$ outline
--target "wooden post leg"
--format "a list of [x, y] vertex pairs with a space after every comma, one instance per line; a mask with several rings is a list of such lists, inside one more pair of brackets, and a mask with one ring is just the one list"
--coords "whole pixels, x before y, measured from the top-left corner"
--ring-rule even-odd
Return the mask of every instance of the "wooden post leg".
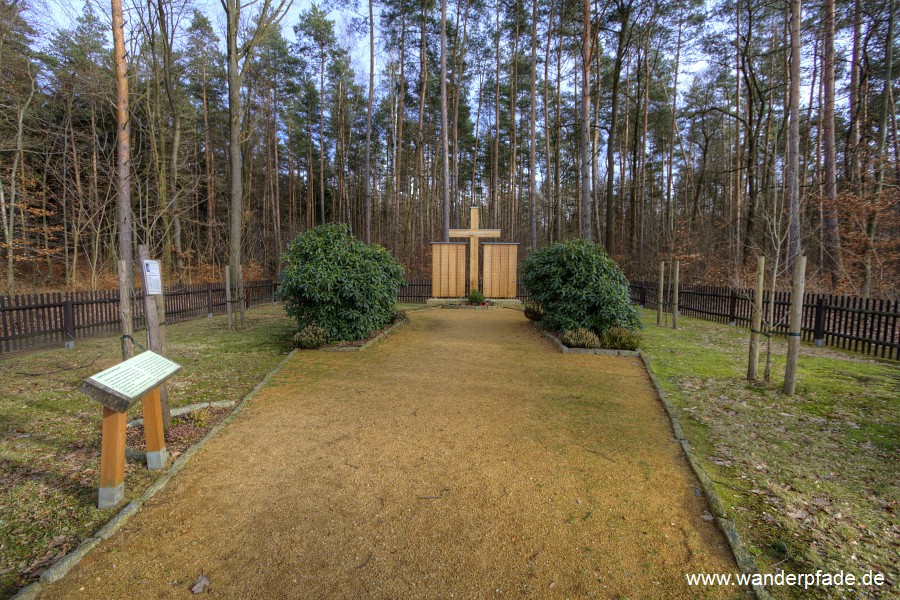
[[470, 240], [469, 281], [470, 283], [470, 291], [479, 289], [479, 256], [478, 247], [479, 239], [473, 236]]
[[148, 470], [157, 470], [165, 467], [167, 460], [167, 452], [165, 446], [164, 431], [161, 407], [160, 388], [156, 387], [142, 398], [142, 406], [146, 448], [147, 464]]
[[126, 413], [114, 411], [104, 406], [102, 421], [101, 459], [100, 476], [100, 485], [98, 501], [98, 508], [102, 509], [111, 508], [120, 503], [124, 497], [124, 476], [126, 429]]

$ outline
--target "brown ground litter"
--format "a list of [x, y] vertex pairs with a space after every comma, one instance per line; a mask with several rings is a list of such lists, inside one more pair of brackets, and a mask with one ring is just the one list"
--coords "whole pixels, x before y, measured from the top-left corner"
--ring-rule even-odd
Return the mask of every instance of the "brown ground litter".
[[432, 310], [410, 314], [410, 323], [363, 353], [300, 352], [243, 412], [121, 530], [87, 556], [65, 579], [43, 591], [47, 598], [100, 597], [185, 598], [200, 573], [209, 577], [211, 593], [227, 598], [366, 597], [539, 597], [660, 598], [727, 596], [736, 590], [687, 588], [684, 573], [737, 571], [725, 541], [715, 525], [700, 518], [707, 507], [638, 358], [559, 354], [516, 310], [466, 311]]

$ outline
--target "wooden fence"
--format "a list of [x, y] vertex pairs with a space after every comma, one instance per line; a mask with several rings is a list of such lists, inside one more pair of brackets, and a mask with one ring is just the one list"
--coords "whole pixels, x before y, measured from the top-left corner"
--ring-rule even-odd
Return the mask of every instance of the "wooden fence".
[[[51, 346], [73, 347], [76, 340], [99, 336], [117, 334], [121, 331], [119, 316], [119, 295], [117, 289], [88, 292], [63, 292], [8, 296], [0, 296], [0, 353], [16, 352]], [[225, 286], [221, 283], [175, 286], [165, 290], [166, 321], [170, 323], [226, 313]], [[247, 307], [273, 301], [276, 285], [274, 281], [256, 281], [244, 284]], [[145, 325], [143, 294], [138, 292], [132, 301], [135, 329], [142, 329]]]
[[[62, 292], [0, 297], [0, 354], [58, 345], [70, 347], [80, 339], [119, 333], [118, 290], [90, 292]], [[896, 301], [807, 293], [804, 297], [802, 336], [806, 341], [900, 361], [900, 302]], [[679, 289], [680, 314], [725, 323], [749, 327], [752, 309], [752, 290], [710, 286], [685, 286]], [[166, 321], [170, 323], [226, 313], [224, 283], [173, 286], [165, 292]], [[400, 302], [424, 302], [431, 297], [431, 278], [408, 279], [397, 295]], [[790, 302], [790, 291], [774, 293], [774, 323], [767, 327], [775, 335], [787, 333]], [[245, 284], [247, 306], [253, 306], [274, 300], [277, 284], [273, 281], [256, 281]], [[631, 282], [632, 301], [648, 308], [656, 308], [659, 300], [656, 282]], [[133, 303], [135, 329], [145, 327], [142, 294], [136, 294]], [[519, 281], [517, 298], [523, 302], [528, 300], [527, 292]], [[666, 290], [662, 302], [665, 307], [671, 307], [671, 290]], [[766, 315], [773, 295], [767, 292], [764, 301]]]
[[[900, 360], [900, 302], [880, 299], [866, 299], [849, 296], [805, 293], [802, 317], [802, 338], [819, 346], [829, 346], [894, 360]], [[711, 286], [685, 286], [679, 286], [679, 314], [735, 325], [749, 327], [751, 319], [753, 290]], [[769, 291], [764, 294], [764, 321], [768, 311], [769, 303], [774, 301], [774, 321], [763, 329], [777, 335], [787, 335], [791, 297], [790, 291], [776, 291], [774, 295]], [[657, 308], [659, 302], [657, 282], [631, 282], [631, 293], [633, 301], [647, 308]], [[662, 300], [664, 308], [671, 308], [671, 290], [666, 289]]]

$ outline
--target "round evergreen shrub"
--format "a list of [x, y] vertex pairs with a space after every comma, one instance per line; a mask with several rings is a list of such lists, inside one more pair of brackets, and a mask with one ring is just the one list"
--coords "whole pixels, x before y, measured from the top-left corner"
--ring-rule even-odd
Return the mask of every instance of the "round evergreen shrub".
[[597, 335], [588, 329], [584, 328], [576, 328], [578, 329], [564, 331], [560, 336], [560, 341], [566, 346], [570, 348], [575, 348], [596, 349], [601, 347], [600, 339]]
[[585, 328], [601, 335], [611, 327], [622, 327], [632, 330], [639, 328], [638, 312], [631, 302], [628, 281], [618, 265], [608, 257], [599, 245], [580, 239], [575, 239], [549, 246], [532, 252], [522, 264], [522, 278], [530, 299], [540, 303], [544, 310], [542, 324], [545, 328], [556, 331], [575, 330], [579, 328]]
[[366, 244], [354, 238], [343, 224], [328, 224], [305, 231], [292, 241], [282, 258], [283, 268], [279, 276], [279, 298], [284, 301], [287, 314], [296, 319], [301, 330], [314, 323], [326, 332], [327, 341], [353, 340], [366, 338], [373, 332], [391, 323], [399, 289], [404, 281], [404, 269], [386, 249], [374, 244]]
[[295, 346], [302, 349], [316, 349], [326, 344], [328, 341], [327, 333], [324, 329], [313, 323], [306, 326], [294, 334], [293, 341]]

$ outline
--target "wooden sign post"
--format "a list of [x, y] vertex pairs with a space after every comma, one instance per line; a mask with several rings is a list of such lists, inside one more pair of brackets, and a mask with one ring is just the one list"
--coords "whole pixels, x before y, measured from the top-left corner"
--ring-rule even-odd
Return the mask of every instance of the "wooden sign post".
[[501, 234], [500, 230], [496, 229], [479, 229], [479, 209], [476, 207], [470, 207], [470, 229], [451, 229], [449, 232], [449, 237], [454, 238], [468, 238], [470, 246], [469, 251], [469, 273], [470, 291], [479, 289], [479, 240], [482, 238], [499, 238]]
[[[150, 259], [149, 247], [143, 244], [138, 246], [139, 259], [141, 264], [146, 322], [149, 348], [156, 353], [162, 355], [166, 355], [165, 299], [160, 265], [159, 261]], [[171, 423], [171, 418], [167, 390], [163, 385], [159, 391], [164, 426], [167, 430]]]
[[160, 386], [179, 370], [181, 366], [151, 351], [147, 351], [88, 378], [79, 386], [80, 390], [103, 406], [100, 481], [98, 508], [103, 509], [116, 506], [124, 497], [125, 436], [127, 411], [138, 398], [142, 400], [147, 461], [148, 470], [162, 469], [167, 461], [160, 398]]

